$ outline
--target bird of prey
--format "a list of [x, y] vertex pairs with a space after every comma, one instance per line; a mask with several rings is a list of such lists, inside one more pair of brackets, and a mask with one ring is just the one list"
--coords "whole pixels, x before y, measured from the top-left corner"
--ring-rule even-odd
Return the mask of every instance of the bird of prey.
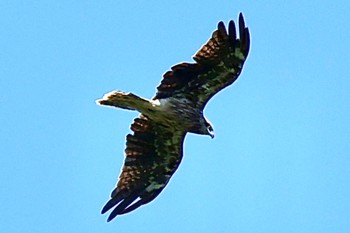
[[230, 85], [237, 79], [241, 72], [250, 48], [250, 35], [241, 12], [238, 21], [238, 37], [236, 31], [236, 26], [233, 20], [228, 23], [228, 31], [223, 22], [219, 22], [218, 26], [207, 43], [202, 46], [194, 56], [194, 63], [181, 63], [174, 66], [164, 74], [161, 82], [157, 89], [155, 96], [150, 100], [142, 98], [130, 93], [114, 91], [104, 95], [102, 99], [96, 100], [97, 104], [138, 111], [140, 114], [131, 125], [132, 134], [126, 136], [125, 160], [118, 181], [110, 199], [103, 208], [101, 214], [113, 209], [108, 218], [108, 222], [118, 215], [127, 213], [153, 200], [165, 187], [181, 162], [183, 154], [183, 143], [186, 133], [193, 133], [214, 137], [213, 127], [203, 115], [203, 110], [209, 99], [224, 88]]

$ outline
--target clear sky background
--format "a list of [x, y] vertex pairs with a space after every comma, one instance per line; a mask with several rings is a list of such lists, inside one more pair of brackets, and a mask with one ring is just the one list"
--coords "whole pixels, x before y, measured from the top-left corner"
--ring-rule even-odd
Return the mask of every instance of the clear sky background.
[[[125, 232], [237, 232], [241, 233], [260, 232], [266, 233], [297, 232], [350, 232], [350, 1], [151, 1], [30, 1], [4, 1], [0, 2], [0, 215], [0, 232], [18, 233]], [[212, 99], [205, 110], [206, 117], [214, 124], [216, 138], [192, 135], [186, 137], [182, 164], [165, 189], [155, 201], [109, 223], [100, 212], [114, 186], [122, 164], [126, 133], [137, 113], [97, 106], [94, 101], [112, 90], [131, 91], [147, 98], [152, 98], [163, 73], [175, 64], [184, 61], [191, 61], [191, 57], [208, 39], [220, 20], [236, 20], [241, 10], [244, 14], [252, 39], [251, 50], [240, 79]]]

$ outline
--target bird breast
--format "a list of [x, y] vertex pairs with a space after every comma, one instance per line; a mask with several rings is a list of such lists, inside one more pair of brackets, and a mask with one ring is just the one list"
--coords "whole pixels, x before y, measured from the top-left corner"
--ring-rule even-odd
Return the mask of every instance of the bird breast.
[[185, 98], [181, 98], [169, 97], [170, 98], [159, 99], [153, 100], [155, 105], [157, 106], [157, 118], [160, 117], [162, 118], [161, 121], [166, 121], [173, 127], [178, 127], [183, 130], [187, 131], [192, 128], [199, 123], [201, 117], [203, 117], [201, 110], [196, 107], [194, 103]]

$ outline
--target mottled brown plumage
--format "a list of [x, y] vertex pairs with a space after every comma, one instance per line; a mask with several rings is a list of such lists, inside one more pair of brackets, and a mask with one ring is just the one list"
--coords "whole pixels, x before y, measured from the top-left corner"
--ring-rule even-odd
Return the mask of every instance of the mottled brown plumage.
[[233, 21], [229, 21], [228, 32], [223, 22], [219, 22], [218, 27], [209, 40], [194, 56], [195, 63], [183, 63], [173, 66], [170, 71], [165, 73], [154, 98], [150, 100], [144, 99], [133, 94], [114, 91], [105, 95], [102, 99], [97, 101], [98, 104], [139, 111], [141, 115], [135, 119], [131, 126], [132, 134], [128, 134], [126, 138], [125, 161], [115, 189], [111, 193], [111, 198], [103, 208], [102, 214], [112, 209], [108, 222], [118, 215], [127, 213], [153, 200], [164, 188], [180, 164], [183, 154], [182, 150], [184, 138], [188, 132], [213, 136], [213, 128], [203, 115], [203, 109], [210, 98], [218, 92], [233, 83], [238, 77], [249, 52], [250, 40], [249, 31], [244, 22], [243, 15], [239, 14], [239, 38], [237, 38], [235, 25]]
[[[184, 137], [183, 132], [176, 131], [172, 131], [167, 128], [157, 124], [142, 114], [140, 117], [135, 119], [130, 128], [135, 134], [128, 134], [125, 152], [126, 157], [124, 163], [117, 186], [113, 191], [111, 195], [111, 199], [105, 206], [102, 211], [103, 213], [114, 207], [120, 201], [119, 207], [114, 209], [110, 215], [108, 220], [112, 219], [117, 215], [126, 213], [154, 199], [161, 191], [177, 168], [182, 158], [182, 145]], [[163, 137], [176, 142], [171, 144], [162, 144]], [[146, 190], [151, 184], [158, 188]], [[137, 198], [139, 198], [138, 202], [131, 205]], [[166, 154], [168, 156], [162, 156]]]

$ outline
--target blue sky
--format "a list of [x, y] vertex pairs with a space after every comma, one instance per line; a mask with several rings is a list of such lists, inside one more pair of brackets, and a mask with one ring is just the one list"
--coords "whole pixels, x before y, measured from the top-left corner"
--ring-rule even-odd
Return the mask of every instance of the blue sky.
[[[0, 1], [0, 119], [1, 123], [0, 190], [0, 231], [13, 233], [40, 232], [237, 232], [243, 233], [256, 232], [350, 232], [350, 226], [350, 77], [349, 55], [350, 51], [350, 1], [267, 1], [261, 2], [233, 1], [151, 1], [112, 1], [32, 1]], [[219, 21], [237, 20], [240, 10], [244, 15], [252, 37], [251, 51], [240, 79], [212, 99], [205, 110], [206, 117], [213, 123], [216, 134], [215, 139], [194, 135], [187, 135], [184, 147], [184, 160], [166, 188], [155, 201], [108, 224], [100, 212], [114, 186], [122, 164], [125, 136], [136, 113], [97, 106], [94, 101], [112, 90], [130, 91], [148, 98], [152, 97], [163, 73], [175, 64], [184, 61], [191, 61], [191, 57], [210, 36]]]

